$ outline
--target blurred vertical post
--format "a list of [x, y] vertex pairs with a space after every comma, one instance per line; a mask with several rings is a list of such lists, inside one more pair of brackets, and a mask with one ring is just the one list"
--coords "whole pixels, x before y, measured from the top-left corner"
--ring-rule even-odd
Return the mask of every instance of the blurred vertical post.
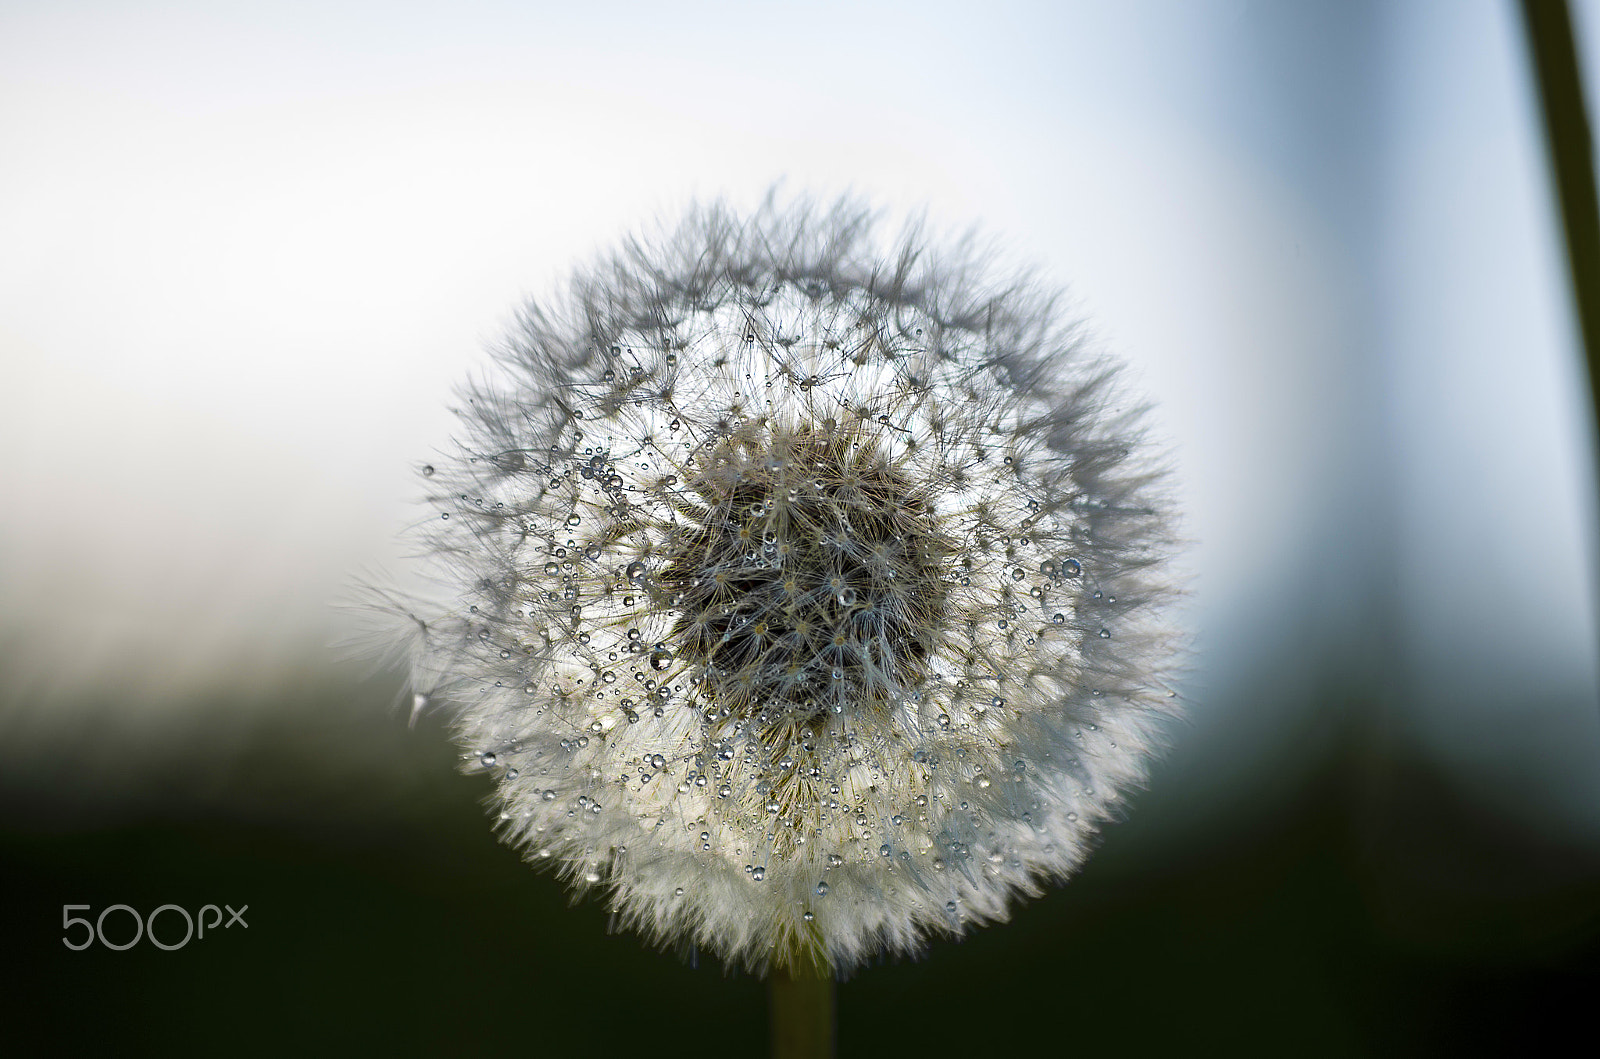
[[[1520, 0], [1541, 106], [1548, 153], [1559, 200], [1573, 292], [1587, 364], [1591, 413], [1591, 437], [1600, 437], [1600, 205], [1597, 201], [1592, 141], [1570, 11], [1566, 0]], [[1600, 454], [1594, 454], [1596, 468], [1600, 470]]]

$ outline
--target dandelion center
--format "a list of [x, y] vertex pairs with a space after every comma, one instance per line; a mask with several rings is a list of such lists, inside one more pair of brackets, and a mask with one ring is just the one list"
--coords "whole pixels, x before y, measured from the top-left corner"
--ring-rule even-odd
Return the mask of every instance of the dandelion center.
[[723, 720], [821, 725], [829, 715], [895, 703], [922, 683], [947, 604], [943, 568], [954, 546], [942, 535], [925, 491], [889, 459], [864, 431], [827, 424], [777, 431], [756, 428], [729, 437], [705, 451], [688, 492], [695, 504], [661, 580], [678, 601], [680, 616], [673, 631], [683, 659], [699, 669], [701, 695], [709, 716]]

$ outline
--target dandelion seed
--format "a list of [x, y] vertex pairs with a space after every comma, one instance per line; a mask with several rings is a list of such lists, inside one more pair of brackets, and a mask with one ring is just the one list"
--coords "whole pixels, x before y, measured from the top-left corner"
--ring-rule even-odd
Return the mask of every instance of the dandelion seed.
[[1140, 780], [1157, 725], [1173, 707], [1163, 682], [1169, 514], [1110, 365], [1084, 352], [1073, 325], [1027, 282], [988, 286], [970, 254], [930, 250], [914, 230], [886, 248], [859, 206], [779, 208], [770, 202], [746, 219], [721, 206], [701, 209], [663, 240], [640, 240], [575, 278], [561, 306], [529, 305], [500, 351], [504, 377], [466, 394], [462, 453], [425, 469], [439, 519], [427, 530], [433, 558], [454, 595], [412, 622], [415, 693], [451, 711], [475, 765], [496, 772], [503, 835], [541, 863], [553, 863], [578, 891], [603, 886], [621, 920], [661, 942], [686, 942], [757, 969], [807, 956], [841, 971], [880, 951], [916, 952], [929, 938], [1005, 918], [1010, 901], [1074, 870], [1119, 792]]

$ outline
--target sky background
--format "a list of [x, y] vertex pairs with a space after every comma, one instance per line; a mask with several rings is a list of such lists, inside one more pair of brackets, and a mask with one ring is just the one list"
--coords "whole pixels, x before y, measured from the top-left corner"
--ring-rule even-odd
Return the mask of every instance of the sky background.
[[[1513, 5], [1453, 0], [1314, 4], [1174, 1], [1107, 4], [720, 4], [5, 3], [0, 16], [0, 550], [1, 744], [30, 755], [71, 740], [114, 740], [129, 759], [174, 740], [225, 691], [248, 691], [266, 711], [291, 677], [355, 681], [329, 646], [350, 635], [352, 616], [333, 607], [355, 575], [399, 564], [398, 530], [422, 516], [417, 468], [449, 444], [451, 399], [525, 298], [551, 293], [569, 268], [700, 196], [753, 204], [772, 185], [825, 197], [851, 190], [900, 218], [923, 208], [939, 231], [979, 227], [1016, 262], [1065, 287], [1102, 347], [1124, 358], [1172, 455], [1190, 549], [1188, 720], [1155, 783], [1192, 784], [1165, 824], [1176, 842], [1202, 843], [1217, 815], [1269, 811], [1276, 782], [1313, 756], [1329, 725], [1318, 690], [1339, 679], [1368, 687], [1361, 725], [1372, 741], [1425, 757], [1494, 812], [1593, 852], [1600, 844], [1600, 712], [1597, 708], [1594, 456], [1531, 88]], [[1575, 4], [1586, 59], [1600, 62], [1600, 7]]]

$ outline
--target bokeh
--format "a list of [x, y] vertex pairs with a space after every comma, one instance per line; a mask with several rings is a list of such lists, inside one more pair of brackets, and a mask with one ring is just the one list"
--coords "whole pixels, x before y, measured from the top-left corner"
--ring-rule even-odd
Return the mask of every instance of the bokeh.
[[[1595, 447], [1521, 26], [1509, 2], [1082, 2], [1028, 4], [402, 4], [11, 3], [0, 16], [0, 446], [0, 884], [6, 1039], [38, 1050], [160, 1054], [584, 1049], [589, 1054], [759, 1054], [766, 1042], [762, 983], [622, 934], [492, 837], [483, 777], [467, 778], [439, 717], [409, 723], [397, 671], [346, 646], [363, 635], [350, 584], [404, 575], [399, 529], [423, 517], [417, 469], [450, 443], [452, 401], [519, 304], [625, 233], [702, 197], [852, 191], [957, 236], [974, 224], [1004, 257], [1066, 287], [1094, 342], [1128, 361], [1170, 458], [1185, 519], [1186, 722], [1082, 875], [962, 941], [861, 971], [839, 991], [841, 1055], [1226, 1049], [1271, 1054], [1537, 1053], [1582, 1021], [1600, 978], [1600, 701]], [[65, 946], [62, 907], [230, 904], [248, 921], [174, 950]], [[1583, 57], [1600, 72], [1600, 6], [1576, 4]]]

